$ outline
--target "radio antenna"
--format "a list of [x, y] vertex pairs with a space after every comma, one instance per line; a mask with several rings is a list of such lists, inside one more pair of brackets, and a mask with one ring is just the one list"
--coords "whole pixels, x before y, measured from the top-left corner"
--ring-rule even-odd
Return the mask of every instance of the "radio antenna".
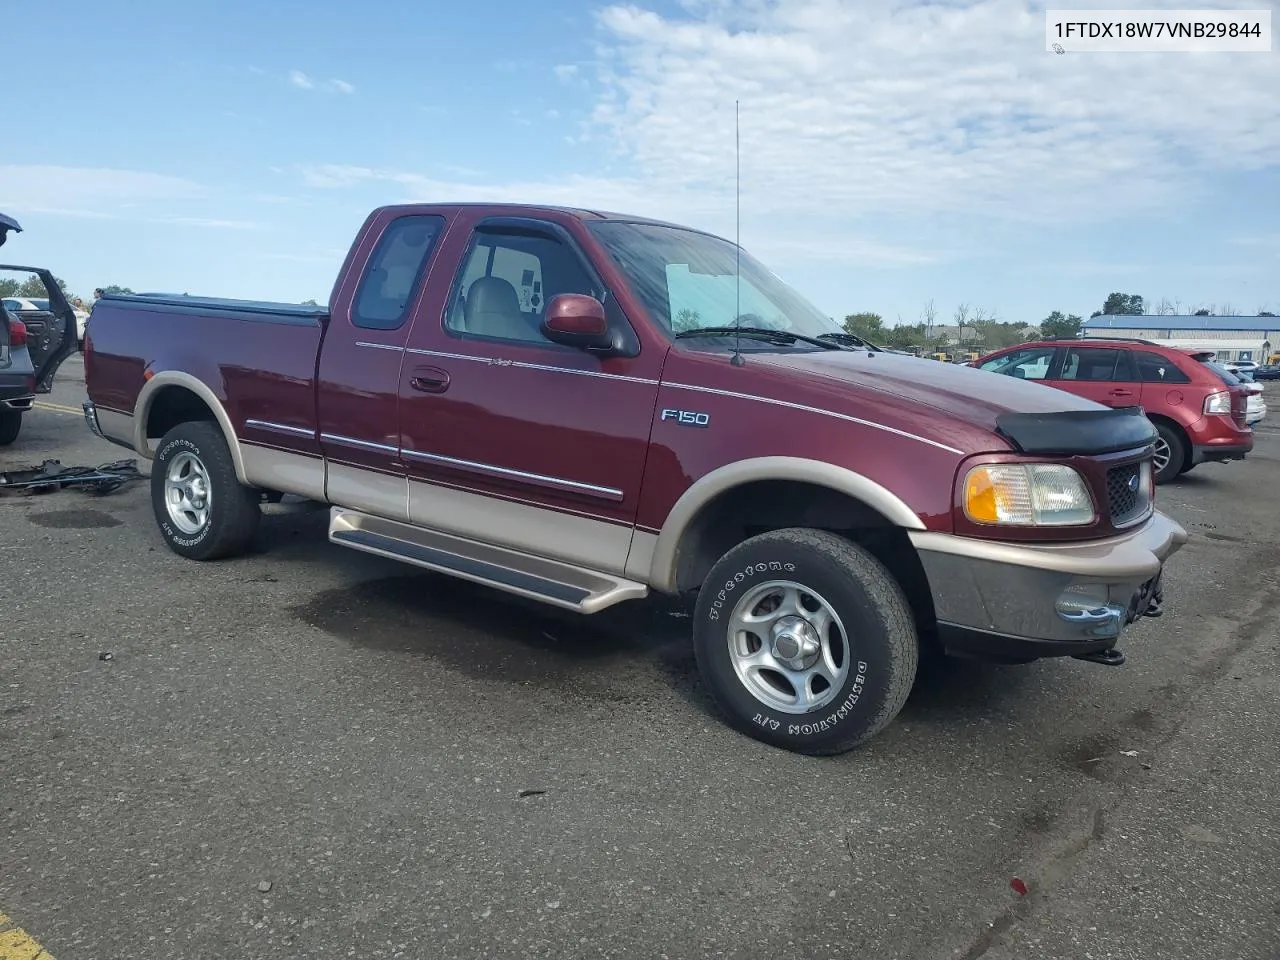
[[740, 142], [739, 101], [735, 98], [735, 333], [734, 350], [730, 363], [735, 366], [742, 366], [745, 362], [740, 351], [740, 334], [741, 320], [740, 297], [741, 263], [740, 230]]

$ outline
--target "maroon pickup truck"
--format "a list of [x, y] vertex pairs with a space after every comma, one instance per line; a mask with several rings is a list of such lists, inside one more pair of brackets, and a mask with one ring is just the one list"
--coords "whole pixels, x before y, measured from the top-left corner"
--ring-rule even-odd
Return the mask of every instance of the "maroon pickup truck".
[[734, 244], [699, 231], [637, 217], [531, 206], [444, 204], [383, 207], [369, 215], [344, 262], [327, 308], [181, 296], [106, 296], [94, 311], [85, 342], [86, 416], [91, 430], [152, 460], [151, 493], [158, 526], [172, 551], [197, 561], [236, 555], [251, 544], [264, 500], [290, 493], [330, 505], [329, 540], [587, 614], [654, 592], [694, 598], [693, 643], [703, 681], [733, 727], [766, 742], [810, 755], [844, 752], [888, 725], [908, 697], [922, 651], [1013, 663], [1066, 655], [1109, 665], [1124, 662], [1115, 644], [1127, 623], [1160, 612], [1162, 564], [1187, 540], [1186, 531], [1154, 509], [1153, 427], [1138, 408], [1115, 410], [1046, 386], [882, 351], [855, 339]]

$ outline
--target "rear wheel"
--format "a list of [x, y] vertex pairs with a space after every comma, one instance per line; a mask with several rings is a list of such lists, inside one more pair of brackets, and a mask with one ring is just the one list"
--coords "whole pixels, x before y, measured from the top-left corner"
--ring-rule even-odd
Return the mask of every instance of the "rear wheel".
[[919, 647], [912, 611], [896, 580], [870, 553], [847, 539], [826, 531], [797, 528], [764, 533], [733, 548], [714, 566], [700, 592], [694, 618], [695, 652], [701, 675], [731, 726], [760, 741], [800, 753], [819, 755], [844, 752], [875, 735], [892, 721], [904, 704], [916, 675]]
[[193, 560], [212, 560], [244, 553], [255, 535], [262, 516], [259, 506], [260, 493], [239, 483], [229, 449], [218, 426], [207, 421], [181, 423], [169, 431], [160, 442], [151, 472], [151, 490], [154, 512], [162, 534], [173, 552]]
[[1189, 459], [1186, 444], [1178, 430], [1163, 421], [1154, 421], [1158, 435], [1155, 446], [1153, 467], [1155, 471], [1154, 479], [1157, 484], [1168, 482], [1184, 471], [1184, 466]]
[[0, 416], [0, 446], [6, 446], [15, 442], [20, 433], [23, 413], [19, 411], [1, 411]]

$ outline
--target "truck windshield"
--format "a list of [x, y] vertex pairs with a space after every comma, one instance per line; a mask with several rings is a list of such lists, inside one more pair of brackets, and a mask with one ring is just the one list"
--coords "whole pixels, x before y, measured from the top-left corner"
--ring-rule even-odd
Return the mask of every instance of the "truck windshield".
[[843, 329], [746, 252], [741, 253], [741, 273], [738, 281], [736, 246], [722, 239], [678, 227], [617, 221], [595, 221], [588, 226], [629, 279], [637, 296], [641, 298], [653, 317], [673, 333], [680, 334], [701, 328], [727, 327], [739, 322], [744, 326], [778, 329], [809, 337], [843, 333]]

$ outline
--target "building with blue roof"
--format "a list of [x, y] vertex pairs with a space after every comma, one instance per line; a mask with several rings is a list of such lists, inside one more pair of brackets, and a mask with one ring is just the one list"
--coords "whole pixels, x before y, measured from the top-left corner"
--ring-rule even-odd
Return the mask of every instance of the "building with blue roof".
[[1117, 315], [1094, 316], [1081, 324], [1081, 336], [1094, 338], [1117, 337], [1146, 339], [1163, 345], [1187, 349], [1214, 350], [1217, 360], [1226, 361], [1250, 360], [1264, 364], [1274, 352], [1280, 352], [1280, 317], [1266, 316], [1132, 315]]

